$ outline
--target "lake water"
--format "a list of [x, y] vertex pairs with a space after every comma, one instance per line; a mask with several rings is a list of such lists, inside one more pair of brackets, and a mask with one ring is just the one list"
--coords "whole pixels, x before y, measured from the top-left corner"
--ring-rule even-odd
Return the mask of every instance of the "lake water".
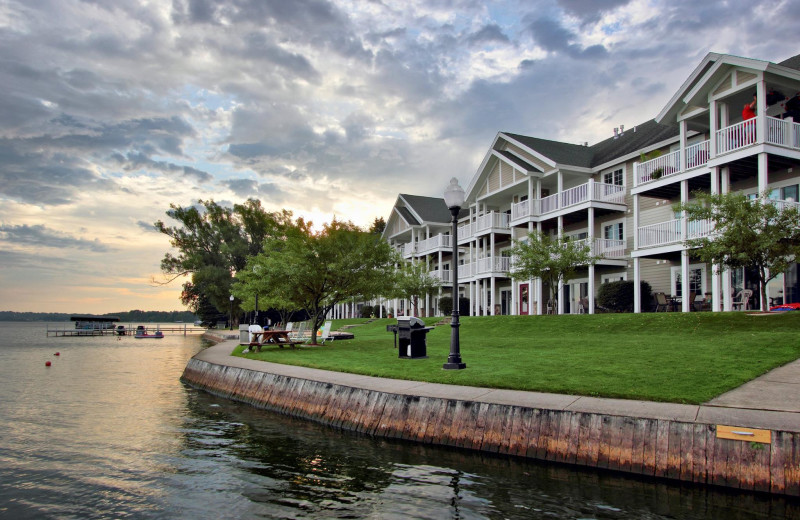
[[504, 518], [627, 519], [721, 519], [800, 518], [800, 501], [569, 467], [375, 439], [273, 414], [215, 397], [182, 385], [179, 378], [188, 359], [208, 344], [196, 336], [167, 335], [164, 339], [135, 339], [131, 337], [46, 337], [45, 323], [0, 323], [0, 518], [175, 518], [198, 519], [241, 518], [500, 519]]

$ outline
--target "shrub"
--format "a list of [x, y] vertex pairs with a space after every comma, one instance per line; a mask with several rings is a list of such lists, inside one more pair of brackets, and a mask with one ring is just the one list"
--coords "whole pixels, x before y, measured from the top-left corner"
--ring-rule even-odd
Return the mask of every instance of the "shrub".
[[369, 318], [373, 315], [374, 311], [374, 310], [373, 306], [369, 305], [364, 305], [363, 307], [362, 305], [360, 312], [360, 316], [363, 318]]
[[[634, 300], [634, 281], [616, 281], [600, 285], [598, 292], [597, 299], [597, 303], [600, 307], [612, 312], [632, 312]], [[652, 299], [652, 289], [648, 282], [642, 281], [640, 286], [642, 306], [645, 310], [649, 308], [649, 303]]]
[[[439, 309], [440, 313], [444, 316], [450, 316], [453, 310], [452, 301], [452, 297], [448, 296], [444, 296], [439, 299]], [[459, 297], [459, 311], [460, 315], [468, 315], [470, 306], [470, 299], [465, 297]]]

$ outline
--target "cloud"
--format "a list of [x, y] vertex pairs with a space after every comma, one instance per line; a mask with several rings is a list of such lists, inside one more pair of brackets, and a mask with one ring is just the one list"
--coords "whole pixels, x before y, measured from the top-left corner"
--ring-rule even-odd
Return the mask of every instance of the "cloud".
[[43, 225], [11, 225], [1, 224], [0, 229], [0, 239], [10, 244], [17, 245], [69, 249], [74, 249], [99, 253], [105, 253], [114, 249], [104, 244], [97, 238], [90, 240], [76, 238], [65, 233], [50, 229]]

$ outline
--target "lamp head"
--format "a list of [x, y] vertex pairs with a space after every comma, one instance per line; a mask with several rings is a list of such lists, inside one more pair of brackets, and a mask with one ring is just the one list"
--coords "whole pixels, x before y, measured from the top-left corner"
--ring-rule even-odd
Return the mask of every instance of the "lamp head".
[[462, 207], [465, 201], [465, 193], [463, 188], [458, 183], [457, 178], [453, 177], [450, 182], [444, 193], [444, 201], [449, 209]]
[[232, 295], [231, 294], [229, 298], [232, 303], [234, 300], [234, 296]]

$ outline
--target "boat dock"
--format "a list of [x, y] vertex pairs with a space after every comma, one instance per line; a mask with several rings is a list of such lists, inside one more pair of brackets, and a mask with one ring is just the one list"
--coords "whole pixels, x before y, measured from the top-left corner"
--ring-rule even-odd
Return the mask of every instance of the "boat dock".
[[[124, 334], [120, 334], [117, 328], [90, 328], [86, 329], [72, 328], [64, 328], [52, 329], [48, 326], [46, 333], [47, 337], [97, 336], [127, 336], [134, 337], [138, 325], [125, 325]], [[167, 335], [174, 335], [203, 334], [208, 330], [203, 327], [199, 327], [187, 324], [179, 325], [177, 324], [173, 326], [169, 325], [165, 326], [158, 325], [150, 326], [144, 325], [145, 329], [153, 332], [160, 331]]]

